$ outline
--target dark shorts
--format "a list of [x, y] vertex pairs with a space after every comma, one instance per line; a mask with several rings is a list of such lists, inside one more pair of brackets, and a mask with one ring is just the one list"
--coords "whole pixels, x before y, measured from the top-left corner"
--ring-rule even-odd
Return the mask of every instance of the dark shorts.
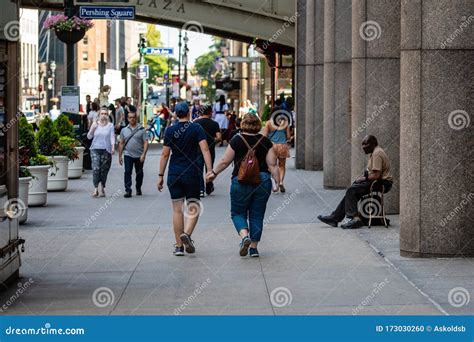
[[168, 175], [167, 184], [172, 200], [187, 199], [200, 199], [200, 176], [176, 175]]

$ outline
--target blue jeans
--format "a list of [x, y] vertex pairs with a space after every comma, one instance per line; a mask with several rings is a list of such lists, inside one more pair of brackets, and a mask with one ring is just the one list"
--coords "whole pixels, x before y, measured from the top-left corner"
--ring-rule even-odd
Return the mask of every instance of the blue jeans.
[[133, 167], [135, 167], [136, 179], [136, 183], [135, 185], [137, 190], [141, 190], [144, 175], [143, 172], [143, 167], [144, 163], [140, 162], [140, 158], [133, 158], [129, 156], [125, 155], [124, 158], [124, 163], [125, 167], [124, 178], [125, 192], [131, 192]]
[[267, 203], [272, 190], [272, 186], [270, 174], [265, 172], [260, 172], [261, 183], [258, 185], [252, 185], [240, 184], [237, 179], [237, 177], [233, 177], [232, 180], [230, 193], [231, 201], [231, 217], [234, 225], [238, 233], [243, 229], [249, 229], [251, 241], [260, 241], [263, 229], [263, 222]]

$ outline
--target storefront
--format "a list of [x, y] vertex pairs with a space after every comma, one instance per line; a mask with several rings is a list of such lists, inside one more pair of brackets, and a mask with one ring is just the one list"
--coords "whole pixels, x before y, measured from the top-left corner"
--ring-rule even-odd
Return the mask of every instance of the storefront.
[[20, 116], [19, 111], [19, 79], [18, 75], [19, 65], [19, 27], [16, 31], [10, 28], [19, 20], [18, 4], [9, 1], [3, 4], [3, 9], [0, 13], [0, 25], [3, 29], [0, 33], [0, 283], [4, 284], [14, 280], [19, 274], [20, 262], [20, 249], [24, 242], [19, 235], [18, 210], [18, 152], [18, 120]]

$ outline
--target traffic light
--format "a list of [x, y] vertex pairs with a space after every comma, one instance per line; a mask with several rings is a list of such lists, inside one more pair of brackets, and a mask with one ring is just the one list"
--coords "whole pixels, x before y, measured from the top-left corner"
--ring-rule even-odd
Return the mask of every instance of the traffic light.
[[104, 61], [102, 60], [99, 60], [98, 65], [98, 70], [100, 75], [104, 75], [106, 72], [106, 64], [108, 64]]
[[139, 49], [139, 53], [142, 55], [145, 54], [145, 50], [147, 47], [147, 42], [145, 37], [144, 34], [140, 34], [139, 45], [138, 44]]
[[121, 68], [121, 77], [124, 81], [127, 77], [128, 71], [128, 66], [126, 62], [125, 63], [123, 68]]

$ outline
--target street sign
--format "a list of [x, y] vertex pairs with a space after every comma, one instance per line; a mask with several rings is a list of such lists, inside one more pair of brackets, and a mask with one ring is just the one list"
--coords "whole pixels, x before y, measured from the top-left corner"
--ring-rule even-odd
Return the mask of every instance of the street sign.
[[80, 90], [79, 86], [61, 86], [61, 94], [60, 111], [63, 112], [75, 113], [79, 113], [80, 94]]
[[230, 63], [251, 63], [258, 62], [260, 61], [260, 57], [252, 57], [234, 56], [228, 56], [224, 58]]
[[135, 6], [122, 6], [118, 7], [110, 6], [80, 6], [79, 11], [79, 17], [85, 19], [103, 19], [116, 20], [135, 19]]
[[145, 64], [146, 65], [138, 65], [137, 68], [137, 78], [140, 79], [147, 79], [149, 76], [149, 66]]
[[169, 55], [173, 54], [173, 48], [169, 48], [153, 47], [147, 47], [145, 50], [145, 54], [161, 54], [159, 55], [169, 54]]

